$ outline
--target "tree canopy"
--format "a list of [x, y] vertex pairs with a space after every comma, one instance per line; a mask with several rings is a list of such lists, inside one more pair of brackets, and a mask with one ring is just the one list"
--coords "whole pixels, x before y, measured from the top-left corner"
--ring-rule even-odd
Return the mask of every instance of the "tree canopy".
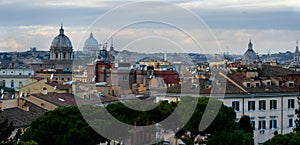
[[21, 137], [21, 141], [26, 141], [35, 140], [38, 144], [49, 145], [80, 145], [84, 144], [89, 145], [93, 145], [107, 140], [101, 136], [90, 127], [86, 122], [82, 116], [78, 108], [76, 107], [66, 107], [64, 108], [58, 108], [52, 111], [47, 112], [43, 115], [32, 122], [31, 126]]

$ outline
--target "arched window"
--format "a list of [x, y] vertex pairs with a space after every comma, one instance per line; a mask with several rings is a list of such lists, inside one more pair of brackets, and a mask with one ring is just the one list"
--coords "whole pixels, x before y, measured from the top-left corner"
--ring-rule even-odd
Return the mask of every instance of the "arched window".
[[58, 53], [55, 53], [55, 58], [58, 59]]

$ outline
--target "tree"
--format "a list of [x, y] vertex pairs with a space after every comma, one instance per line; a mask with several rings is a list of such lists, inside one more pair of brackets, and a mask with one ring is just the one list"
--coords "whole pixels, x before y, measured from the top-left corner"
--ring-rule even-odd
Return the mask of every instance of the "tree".
[[[211, 134], [211, 136], [208, 140], [207, 144], [224, 144], [223, 140], [230, 144], [253, 144], [253, 137], [252, 128], [250, 124], [250, 118], [247, 116], [242, 117], [239, 123], [235, 122], [236, 118], [236, 114], [232, 108], [226, 106], [222, 103], [219, 111], [216, 117], [210, 125], [205, 130], [201, 132], [197, 129], [208, 103], [209, 98], [200, 98], [198, 101], [197, 107], [188, 123], [180, 131], [176, 133], [176, 136], [180, 138], [186, 143], [193, 143], [196, 136], [200, 134], [202, 135]], [[216, 104], [221, 103], [216, 100], [211, 100]]]
[[83, 144], [90, 145], [98, 144], [100, 142], [104, 142], [107, 140], [93, 130], [85, 121], [77, 107], [66, 107], [64, 108], [58, 108], [52, 111], [47, 112], [43, 115], [32, 122], [31, 126], [21, 137], [21, 141], [28, 141], [33, 140], [39, 144], [48, 145], [79, 145]]
[[274, 137], [270, 139], [266, 142], [265, 141], [264, 145], [272, 145], [276, 144], [281, 145], [298, 145], [300, 140], [300, 134], [298, 133], [296, 133], [292, 132], [294, 133], [284, 134], [285, 135], [279, 134], [275, 135]]
[[5, 119], [4, 121], [0, 123], [0, 142], [4, 141], [8, 141], [8, 138], [11, 134], [15, 127], [14, 128], [13, 123], [8, 121], [8, 119]]

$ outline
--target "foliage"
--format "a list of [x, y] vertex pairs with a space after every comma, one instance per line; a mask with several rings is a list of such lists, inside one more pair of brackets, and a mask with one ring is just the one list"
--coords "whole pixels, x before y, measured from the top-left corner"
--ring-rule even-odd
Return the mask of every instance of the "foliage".
[[[253, 136], [252, 129], [250, 123], [250, 119], [248, 116], [242, 117], [239, 123], [235, 122], [236, 118], [236, 114], [231, 107], [228, 107], [222, 104], [220, 109], [217, 115], [213, 121], [205, 130], [200, 132], [198, 129], [199, 128], [199, 124], [206, 108], [210, 98], [200, 98], [198, 101], [197, 107], [193, 115], [189, 121], [184, 127], [183, 129], [176, 133], [176, 136], [180, 138], [183, 142], [188, 143], [194, 143], [194, 139], [195, 139], [197, 135], [206, 135], [211, 134], [212, 137], [208, 139], [208, 144], [225, 144], [222, 140], [226, 140], [229, 144], [253, 144]], [[222, 102], [216, 100], [212, 100], [215, 105]]]
[[49, 145], [80, 145], [82, 144], [91, 145], [106, 141], [106, 139], [101, 136], [94, 131], [85, 121], [77, 107], [67, 107], [65, 108], [58, 108], [52, 111], [47, 112], [42, 116], [32, 122], [31, 126], [21, 137], [21, 141], [28, 141], [33, 140], [37, 142], [38, 144]]
[[300, 134], [298, 133], [291, 133], [287, 134], [283, 134], [285, 135], [280, 134], [276, 135], [272, 138], [263, 144], [266, 145], [272, 145], [276, 144], [281, 145], [298, 145], [300, 140]]
[[26, 142], [22, 141], [18, 142], [16, 145], [38, 145], [38, 143], [32, 140]]
[[5, 141], [7, 141], [8, 138], [11, 134], [14, 129], [13, 123], [8, 121], [8, 119], [5, 119], [4, 121], [0, 123], [0, 142]]
[[233, 132], [223, 131], [220, 133], [216, 135], [214, 135], [208, 140], [207, 145], [241, 145], [253, 145], [253, 137], [252, 133], [248, 133], [243, 130], [234, 130]]

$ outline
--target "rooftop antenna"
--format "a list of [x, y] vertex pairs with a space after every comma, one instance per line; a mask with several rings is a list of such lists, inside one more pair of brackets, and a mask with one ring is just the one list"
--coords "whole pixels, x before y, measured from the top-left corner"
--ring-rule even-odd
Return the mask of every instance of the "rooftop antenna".
[[1, 97], [1, 99], [4, 99], [4, 94], [2, 94]]
[[19, 98], [21, 98], [23, 94], [23, 92], [21, 92], [19, 96]]

